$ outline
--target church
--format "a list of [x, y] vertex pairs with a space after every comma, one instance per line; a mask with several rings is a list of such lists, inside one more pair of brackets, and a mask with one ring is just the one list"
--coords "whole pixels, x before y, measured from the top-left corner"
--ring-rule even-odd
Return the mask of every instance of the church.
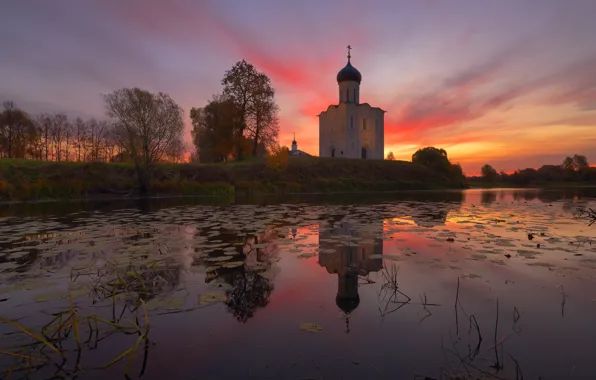
[[369, 159], [384, 159], [384, 117], [385, 111], [377, 107], [373, 107], [367, 103], [360, 103], [360, 87], [362, 75], [351, 63], [351, 47], [348, 45], [348, 61], [345, 67], [338, 72], [337, 79], [339, 90], [339, 105], [331, 105], [324, 111], [319, 114], [319, 157], [335, 157]]

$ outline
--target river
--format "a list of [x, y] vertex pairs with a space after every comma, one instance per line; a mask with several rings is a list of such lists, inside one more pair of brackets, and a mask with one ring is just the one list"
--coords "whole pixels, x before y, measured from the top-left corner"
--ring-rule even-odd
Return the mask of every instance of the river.
[[596, 227], [577, 210], [596, 206], [596, 188], [567, 189], [504, 189], [364, 195], [311, 195], [252, 199], [216, 198], [185, 198], [0, 204], [0, 377], [43, 379], [52, 377], [90, 379], [120, 378], [171, 379], [438, 379], [442, 378], [559, 379], [596, 379], [593, 355], [596, 349]]

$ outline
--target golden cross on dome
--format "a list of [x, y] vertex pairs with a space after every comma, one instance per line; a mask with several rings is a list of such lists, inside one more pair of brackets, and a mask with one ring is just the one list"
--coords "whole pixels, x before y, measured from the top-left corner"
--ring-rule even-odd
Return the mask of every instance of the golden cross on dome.
[[348, 48], [348, 59], [352, 58], [351, 57], [351, 45], [348, 45], [347, 50]]

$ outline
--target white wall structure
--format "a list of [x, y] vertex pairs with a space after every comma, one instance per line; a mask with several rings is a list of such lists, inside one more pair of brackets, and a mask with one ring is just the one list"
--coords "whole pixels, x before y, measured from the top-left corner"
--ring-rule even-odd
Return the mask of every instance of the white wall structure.
[[370, 159], [384, 159], [384, 117], [385, 111], [380, 108], [371, 106], [367, 103], [360, 103], [360, 85], [362, 77], [359, 71], [350, 64], [351, 56], [348, 52], [348, 64], [336, 75], [339, 89], [339, 105], [329, 105], [327, 110], [319, 113], [319, 157], [336, 157]]

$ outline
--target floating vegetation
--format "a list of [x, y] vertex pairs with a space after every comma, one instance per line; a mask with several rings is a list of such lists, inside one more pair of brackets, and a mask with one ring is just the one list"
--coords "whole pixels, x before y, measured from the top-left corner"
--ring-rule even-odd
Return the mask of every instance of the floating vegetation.
[[216, 292], [211, 292], [207, 293], [201, 294], [199, 296], [199, 303], [200, 305], [204, 305], [210, 303], [224, 302], [227, 301], [227, 296], [224, 294]]
[[[417, 342], [418, 324], [428, 347], [436, 347], [439, 331], [445, 339], [444, 352], [452, 367], [429, 378], [465, 378], [469, 374], [491, 377], [482, 373], [492, 363], [500, 371], [515, 370], [522, 365], [502, 352], [504, 346], [536, 348], [530, 340], [516, 346], [518, 340], [536, 336], [531, 328], [518, 335], [520, 313], [531, 309], [530, 315], [543, 315], [553, 331], [557, 330], [548, 313], [554, 296], [557, 320], [590, 328], [576, 317], [585, 300], [595, 296], [578, 295], [578, 287], [566, 281], [585, 281], [583, 289], [592, 289], [596, 264], [596, 230], [588, 229], [584, 220], [560, 203], [517, 202], [511, 203], [455, 202], [395, 201], [358, 205], [329, 204], [319, 205], [304, 204], [164, 207], [142, 212], [134, 208], [109, 211], [83, 212], [53, 218], [0, 218], [0, 300], [2, 307], [0, 328], [0, 377], [26, 377], [28, 371], [42, 378], [84, 378], [86, 371], [105, 371], [97, 377], [142, 377], [154, 343], [164, 352], [183, 352], [186, 337], [205, 344], [228, 331], [241, 331], [265, 323], [274, 339], [284, 339], [297, 325], [296, 317], [319, 321], [300, 323], [301, 332], [322, 332], [316, 339], [335, 339], [339, 328], [346, 334], [381, 334], [377, 322], [380, 317], [383, 337], [403, 335], [403, 341]], [[215, 368], [217, 360], [198, 349], [196, 355], [207, 368]], [[540, 284], [565, 283], [565, 291], [536, 285], [525, 276], [535, 276]], [[487, 308], [486, 301], [500, 297], [498, 328], [494, 328], [498, 308]], [[455, 290], [456, 325], [444, 313], [450, 312]], [[353, 374], [359, 378], [382, 377], [379, 372]], [[570, 330], [565, 349], [575, 350], [568, 342], [579, 337]], [[342, 356], [343, 345], [327, 340]], [[229, 344], [251, 344], [239, 341], [230, 333]], [[533, 301], [519, 305], [510, 304], [524, 297]], [[417, 350], [404, 353], [402, 360], [410, 360]], [[254, 363], [272, 366], [255, 356]], [[354, 366], [362, 369], [368, 366], [359, 360]], [[541, 375], [540, 368], [533, 367], [531, 373]], [[165, 355], [159, 360], [174, 366]], [[557, 362], [547, 354], [546, 363]], [[512, 324], [504, 321], [513, 314]], [[229, 377], [245, 377], [246, 372]], [[159, 335], [157, 343], [149, 339]]]
[[301, 330], [309, 332], [315, 332], [313, 333], [320, 332], [324, 329], [319, 324], [310, 322], [304, 322], [306, 323], [301, 323], [300, 326]]

